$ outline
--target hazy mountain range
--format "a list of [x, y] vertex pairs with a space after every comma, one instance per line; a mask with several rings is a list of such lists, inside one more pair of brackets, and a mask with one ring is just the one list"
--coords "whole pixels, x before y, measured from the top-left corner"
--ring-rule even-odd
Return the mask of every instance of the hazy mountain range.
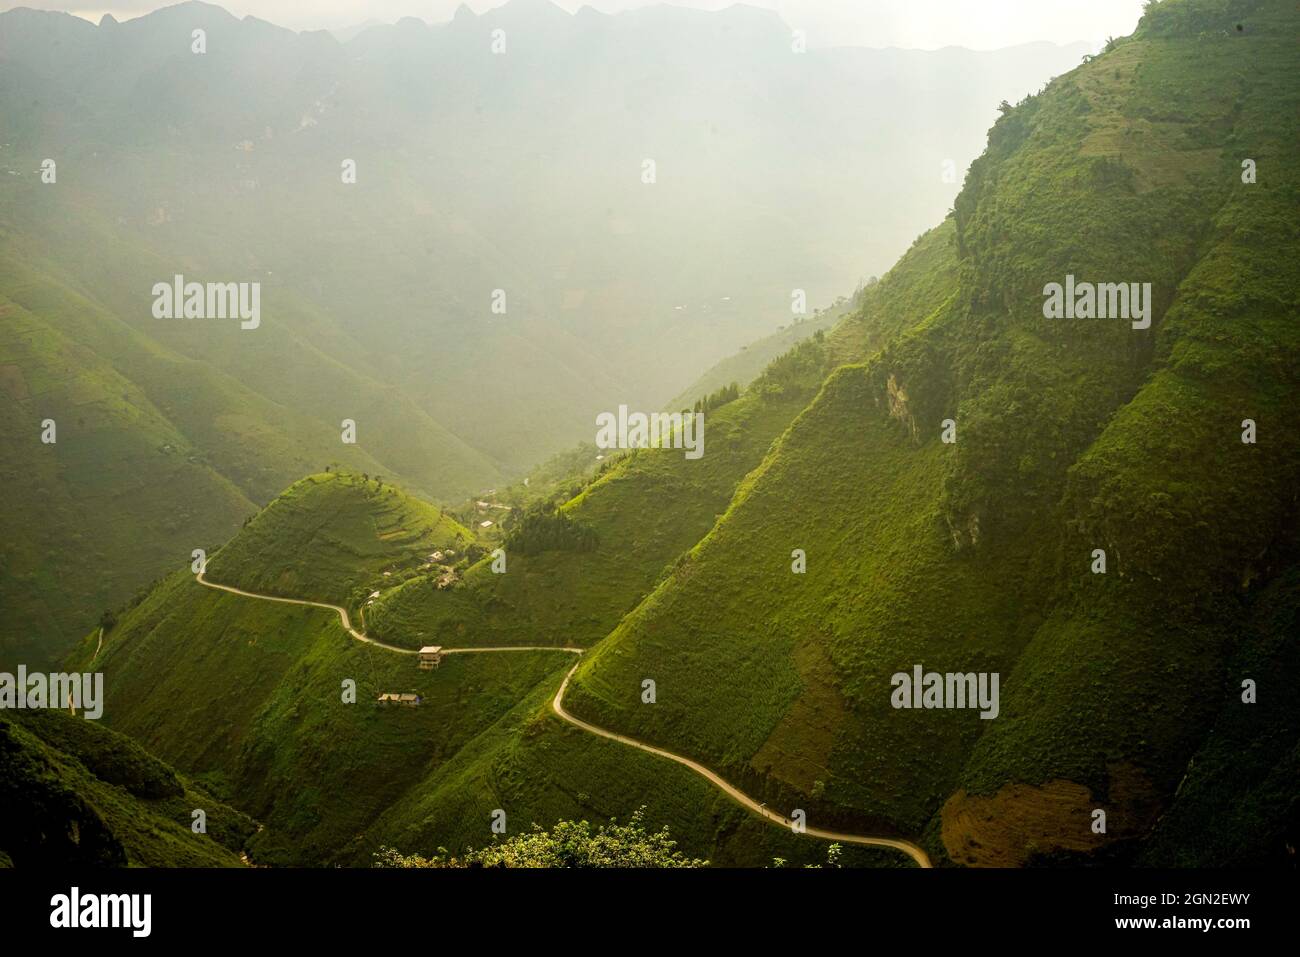
[[[566, 13], [543, 0], [515, 0], [479, 18], [465, 11], [438, 27], [414, 19], [367, 29], [345, 44], [324, 32], [298, 34], [203, 3], [185, 3], [121, 23], [18, 9], [0, 15], [0, 302], [5, 319], [0, 394], [10, 406], [0, 467], [14, 502], [42, 502], [39, 525], [21, 508], [4, 516], [3, 647], [55, 650], [97, 615], [204, 543], [220, 542], [294, 478], [336, 460], [447, 501], [496, 484], [591, 434], [595, 413], [623, 404], [659, 408], [721, 357], [791, 321], [795, 289], [806, 292], [809, 314], [885, 268], [924, 226], [944, 213], [1002, 98], [1016, 99], [1077, 62], [1083, 47], [1028, 46], [993, 53], [836, 50], [793, 54], [789, 29], [770, 13], [741, 6], [713, 14], [660, 6], [616, 16]], [[260, 282], [262, 320], [255, 331], [225, 321], [154, 319], [152, 287], [177, 275], [196, 282]], [[54, 447], [35, 442], [47, 417], [62, 430]], [[357, 444], [340, 443], [342, 420], [357, 422]], [[355, 161], [356, 183], [342, 183], [346, 160]], [[44, 160], [54, 161], [54, 183], [41, 182]], [[655, 183], [642, 182], [646, 159], [655, 162]], [[206, 53], [191, 52], [202, 29]]]

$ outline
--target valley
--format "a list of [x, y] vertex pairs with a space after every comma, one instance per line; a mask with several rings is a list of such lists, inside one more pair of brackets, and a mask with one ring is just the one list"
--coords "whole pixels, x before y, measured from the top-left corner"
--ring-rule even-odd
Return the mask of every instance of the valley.
[[[195, 1], [97, 25], [68, 14], [20, 7], [0, 14], [0, 398], [11, 411], [0, 428], [0, 471], [17, 511], [0, 519], [0, 537], [11, 543], [0, 569], [0, 602], [19, 614], [0, 621], [0, 665], [56, 661], [82, 633], [81, 624], [147, 589], [194, 547], [220, 544], [292, 482], [329, 464], [388, 477], [424, 498], [446, 504], [520, 479], [539, 462], [591, 437], [592, 416], [622, 405], [657, 411], [718, 361], [793, 321], [791, 290], [801, 290], [811, 312], [887, 268], [919, 228], [942, 215], [958, 186], [929, 175], [943, 156], [963, 165], [978, 153], [998, 100], [1017, 97], [1077, 62], [1085, 45], [1028, 44], [997, 52], [810, 50], [793, 63], [779, 17], [741, 5], [706, 15], [665, 5], [640, 15], [580, 17], [524, 0], [436, 25], [409, 17], [339, 40], [319, 30], [299, 33]], [[927, 77], [906, 115], [882, 105], [877, 89], [898, 70]], [[155, 312], [241, 315], [206, 294], [246, 284], [246, 318], [155, 319]], [[497, 28], [532, 40], [497, 56], [480, 39]], [[43, 419], [57, 421], [62, 441], [50, 450], [33, 442]], [[864, 173], [901, 169], [913, 188], [897, 189]], [[202, 302], [176, 286], [176, 276], [204, 283]], [[34, 502], [44, 502], [42, 530], [21, 518]], [[342, 420], [355, 422], [357, 443], [339, 444]], [[647, 158], [660, 170], [654, 185], [640, 179]], [[58, 164], [54, 181], [37, 174], [46, 159]], [[194, 30], [204, 32], [205, 53], [192, 53]]]

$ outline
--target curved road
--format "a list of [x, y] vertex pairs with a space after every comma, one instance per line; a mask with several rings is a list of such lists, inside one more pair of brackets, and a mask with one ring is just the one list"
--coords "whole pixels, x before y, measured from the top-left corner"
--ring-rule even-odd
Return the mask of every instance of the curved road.
[[195, 576], [199, 583], [211, 588], [250, 598], [315, 607], [331, 610], [337, 613], [345, 630], [356, 640], [383, 648], [397, 653], [408, 654], [418, 654], [416, 650], [397, 647], [370, 638], [363, 633], [352, 628], [348, 612], [344, 607], [327, 603], [254, 593], [229, 586], [219, 584], [206, 580], [204, 573], [200, 572]]
[[[552, 710], [562, 719], [585, 731], [676, 762], [699, 774], [743, 807], [771, 822], [787, 828], [793, 827], [795, 823], [760, 804], [727, 782], [710, 769], [688, 758], [644, 743], [632, 738], [606, 730], [579, 719], [565, 710], [562, 703], [563, 696], [571, 677], [577, 669], [579, 662], [569, 670], [552, 701]], [[892, 838], [864, 836], [805, 827], [804, 834], [839, 842], [892, 848], [908, 855], [922, 868], [931, 868], [931, 862], [923, 848], [906, 841]]]
[[[563, 708], [563, 697], [571, 678], [579, 666], [578, 661], [566, 674], [551, 703], [553, 712], [561, 719], [584, 731], [681, 764], [703, 777], [742, 807], [776, 825], [792, 829], [794, 822], [760, 804], [727, 782], [710, 769], [688, 758], [591, 724], [572, 715]], [[356, 640], [402, 654], [417, 654], [414, 650], [397, 647], [375, 640], [352, 628], [347, 610], [341, 606], [320, 602], [260, 594], [210, 582], [200, 573], [195, 577], [199, 583], [211, 588], [250, 598], [322, 608], [336, 612], [348, 634]], [[908, 854], [920, 868], [931, 868], [931, 862], [925, 850], [910, 842], [895, 838], [866, 836], [806, 827], [803, 833], [811, 836], [844, 843], [890, 848]], [[442, 654], [457, 654], [520, 651], [558, 651], [581, 655], [585, 649], [560, 646], [499, 646], [470, 648], [443, 648]]]

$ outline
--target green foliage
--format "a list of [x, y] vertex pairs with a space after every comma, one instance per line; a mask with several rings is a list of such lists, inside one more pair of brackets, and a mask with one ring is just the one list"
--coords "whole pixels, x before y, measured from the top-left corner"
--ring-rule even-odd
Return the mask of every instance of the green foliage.
[[709, 413], [738, 398], [740, 394], [740, 387], [738, 383], [733, 382], [716, 391], [697, 400], [691, 410], [694, 413]]
[[1144, 13], [1136, 34], [1140, 37], [1191, 38], [1225, 37], [1236, 33], [1238, 24], [1266, 11], [1269, 6], [1268, 0], [1163, 0], [1163, 2], [1148, 2], [1144, 7]]
[[[43, 868], [54, 866], [140, 866], [163, 867], [240, 866], [239, 850], [256, 828], [253, 821], [180, 777], [129, 739], [84, 719], [57, 712], [14, 712], [15, 718], [0, 712], [0, 843], [13, 866]], [[191, 829], [191, 810], [202, 807], [207, 815], [207, 834], [195, 834]]]
[[634, 812], [628, 824], [620, 824], [614, 819], [593, 831], [588, 821], [559, 821], [549, 831], [535, 824], [530, 832], [476, 850], [471, 849], [459, 855], [439, 854], [429, 858], [418, 855], [403, 855], [394, 849], [385, 847], [375, 854], [375, 867], [400, 868], [693, 868], [708, 866], [708, 861], [689, 858], [677, 849], [667, 826], [653, 832], [646, 830], [643, 807]]
[[507, 552], [532, 555], [547, 551], [591, 552], [598, 547], [598, 537], [594, 529], [561, 510], [552, 502], [540, 502], [525, 508], [518, 521], [506, 536], [505, 545]]

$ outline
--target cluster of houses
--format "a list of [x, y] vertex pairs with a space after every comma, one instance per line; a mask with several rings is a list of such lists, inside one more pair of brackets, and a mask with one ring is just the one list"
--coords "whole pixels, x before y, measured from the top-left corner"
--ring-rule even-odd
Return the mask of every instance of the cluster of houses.
[[[500, 509], [510, 511], [512, 507], [505, 504], [483, 500], [478, 500], [474, 503], [480, 512], [492, 509]], [[485, 519], [478, 523], [480, 528], [485, 529], [492, 527], [495, 523], [491, 520]], [[489, 490], [487, 494], [494, 494], [496, 490]]]
[[[394, 706], [417, 707], [423, 702], [421, 696], [413, 693], [383, 693], [378, 696], [377, 702], [380, 707]], [[418, 670], [432, 670], [439, 666], [443, 653], [443, 646], [429, 645], [420, 648], [418, 654]]]
[[453, 560], [457, 552], [451, 549], [433, 551], [429, 556], [430, 561], [423, 565], [421, 569], [427, 569], [437, 565], [440, 569], [440, 573], [435, 583], [438, 590], [448, 587], [457, 581], [458, 577], [453, 568], [447, 565], [438, 565], [445, 560]]

